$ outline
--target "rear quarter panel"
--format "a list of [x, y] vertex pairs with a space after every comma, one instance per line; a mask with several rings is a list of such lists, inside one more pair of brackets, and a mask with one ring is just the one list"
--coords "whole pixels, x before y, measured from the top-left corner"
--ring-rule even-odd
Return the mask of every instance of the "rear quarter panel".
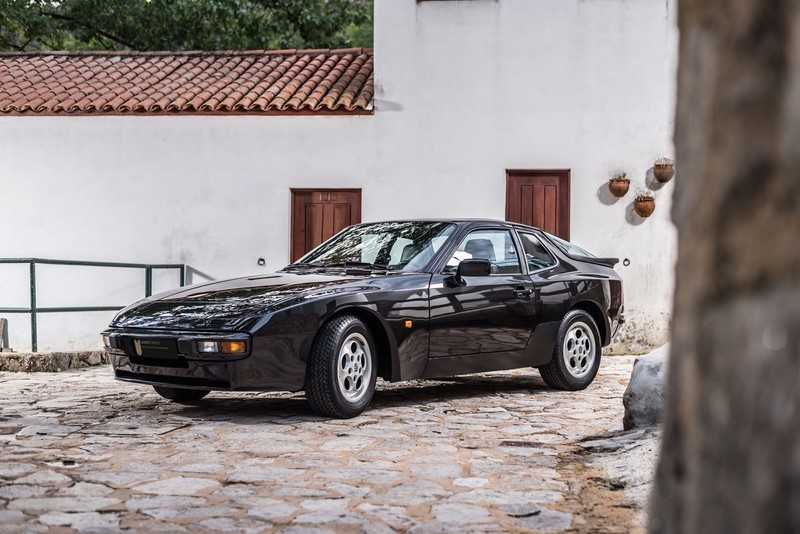
[[543, 309], [542, 314], [543, 321], [560, 320], [571, 309], [578, 307], [594, 310], [593, 317], [598, 324], [604, 346], [610, 344], [622, 306], [622, 280], [612, 268], [587, 262], [567, 258], [561, 260], [562, 270], [547, 279], [553, 284], [549, 292], [543, 291], [541, 296]]

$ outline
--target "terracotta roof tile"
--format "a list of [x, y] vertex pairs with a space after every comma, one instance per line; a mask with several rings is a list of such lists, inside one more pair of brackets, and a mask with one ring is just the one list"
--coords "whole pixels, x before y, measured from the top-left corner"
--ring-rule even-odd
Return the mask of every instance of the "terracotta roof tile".
[[373, 72], [373, 54], [371, 49], [347, 49], [343, 50], [299, 50], [227, 52], [84, 52], [0, 53], [0, 114], [148, 113], [191, 113], [195, 112], [248, 113], [267, 113], [301, 111], [320, 112], [355, 112], [371, 110], [374, 91]]

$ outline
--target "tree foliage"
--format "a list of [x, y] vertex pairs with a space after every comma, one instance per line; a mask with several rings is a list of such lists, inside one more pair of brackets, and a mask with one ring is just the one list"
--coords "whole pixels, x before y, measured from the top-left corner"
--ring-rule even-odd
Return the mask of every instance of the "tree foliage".
[[372, 46], [372, 1], [351, 0], [0, 0], [0, 50], [49, 50], [56, 49], [79, 50], [234, 50], [300, 48], [328, 48]]

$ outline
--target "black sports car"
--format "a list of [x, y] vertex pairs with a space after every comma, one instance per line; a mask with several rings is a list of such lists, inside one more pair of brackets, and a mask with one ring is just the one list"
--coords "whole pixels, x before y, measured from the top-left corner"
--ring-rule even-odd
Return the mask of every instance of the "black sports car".
[[142, 300], [121, 311], [102, 335], [118, 380], [151, 384], [162, 397], [183, 402], [201, 399], [211, 390], [304, 390], [314, 411], [329, 416], [346, 418], [358, 415], [370, 404], [378, 376], [391, 382], [535, 366], [550, 387], [571, 390], [586, 388], [598, 373], [602, 346], [609, 344], [623, 317], [622, 281], [613, 268], [617, 260], [598, 258], [559, 238], [532, 227], [492, 220], [416, 220], [372, 223], [350, 226], [279, 272], [185, 287]]

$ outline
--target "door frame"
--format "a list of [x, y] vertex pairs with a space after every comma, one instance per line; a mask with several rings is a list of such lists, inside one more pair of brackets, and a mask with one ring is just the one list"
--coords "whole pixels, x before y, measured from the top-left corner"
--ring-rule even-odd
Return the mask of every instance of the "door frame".
[[505, 214], [505, 220], [510, 222], [510, 215], [509, 211], [510, 207], [511, 176], [535, 176], [551, 174], [557, 175], [559, 182], [559, 211], [565, 210], [566, 214], [562, 238], [568, 241], [570, 236], [571, 204], [571, 169], [567, 168], [543, 169], [532, 169], [506, 169], [506, 191]]
[[290, 199], [289, 197], [290, 207], [289, 213], [290, 219], [290, 234], [289, 238], [290, 246], [290, 263], [295, 251], [294, 238], [295, 229], [294, 226], [294, 212], [295, 208], [294, 203], [294, 193], [313, 192], [330, 192], [353, 193], [357, 194], [358, 200], [358, 215], [357, 219], [361, 222], [362, 203], [363, 197], [362, 188], [336, 188], [324, 187], [316, 188], [312, 187], [298, 188], [292, 187], [290, 190]]

